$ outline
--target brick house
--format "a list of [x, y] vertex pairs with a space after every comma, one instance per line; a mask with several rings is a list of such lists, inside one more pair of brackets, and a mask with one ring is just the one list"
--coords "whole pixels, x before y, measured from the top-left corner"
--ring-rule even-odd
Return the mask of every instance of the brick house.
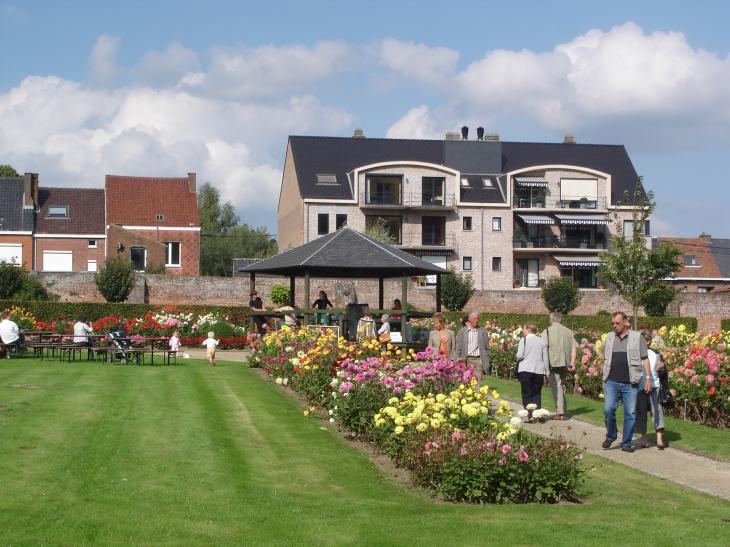
[[105, 183], [107, 258], [122, 255], [129, 258], [137, 270], [164, 265], [167, 274], [199, 276], [200, 236], [200, 226], [198, 217], [195, 173], [189, 173], [187, 177], [173, 178], [142, 177], [107, 175]]
[[683, 253], [680, 259], [681, 268], [674, 277], [668, 280], [673, 285], [682, 292], [697, 292], [704, 293], [730, 290], [730, 239], [718, 239], [704, 233], [696, 238], [684, 238], [662, 237], [655, 239], [659, 243], [670, 243], [681, 249]]
[[27, 173], [22, 177], [0, 177], [0, 261], [13, 263], [21, 265], [27, 270], [33, 270], [34, 266], [32, 249], [33, 245], [34, 212], [38, 199], [38, 174]]
[[[563, 143], [502, 142], [497, 134], [485, 136], [479, 127], [477, 140], [468, 140], [468, 132], [446, 134], [445, 140], [433, 140], [365, 138], [358, 129], [352, 138], [292, 136], [288, 140], [278, 210], [278, 241], [280, 252], [346, 226], [363, 231], [377, 222], [386, 225], [398, 247], [433, 263], [471, 274], [476, 289], [538, 288], [549, 276], [570, 276], [583, 288], [599, 288], [598, 267], [612, 237], [621, 237], [631, 217], [632, 206], [620, 204], [626, 191], [632, 195], [639, 178], [623, 145], [577, 144], [569, 134]], [[425, 277], [420, 284], [428, 286], [436, 281]]]
[[38, 190], [38, 206], [33, 238], [34, 244], [33, 257], [36, 270], [57, 272], [84, 271], [95, 272], [103, 264], [106, 252], [104, 189], [61, 188], [44, 188]]

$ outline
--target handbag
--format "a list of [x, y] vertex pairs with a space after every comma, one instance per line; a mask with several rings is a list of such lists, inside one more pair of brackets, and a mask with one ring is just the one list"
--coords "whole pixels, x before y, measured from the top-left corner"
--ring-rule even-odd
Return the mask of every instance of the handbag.
[[379, 342], [382, 343], [387, 343], [391, 342], [391, 337], [389, 332], [386, 332], [379, 335]]
[[675, 407], [675, 401], [674, 397], [669, 389], [668, 382], [668, 373], [665, 366], [658, 369], [659, 385], [658, 400], [661, 406], [671, 409]]

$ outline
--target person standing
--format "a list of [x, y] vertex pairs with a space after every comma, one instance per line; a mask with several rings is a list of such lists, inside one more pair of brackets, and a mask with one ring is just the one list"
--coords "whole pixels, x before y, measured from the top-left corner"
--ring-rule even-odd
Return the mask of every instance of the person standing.
[[556, 407], [556, 413], [553, 419], [559, 421], [567, 418], [567, 404], [565, 390], [565, 379], [568, 374], [574, 372], [578, 345], [575, 339], [575, 333], [561, 324], [562, 313], [554, 311], [549, 314], [550, 325], [541, 335], [542, 340], [546, 343], [549, 361], [549, 382]]
[[18, 326], [12, 319], [11, 313], [9, 310], [5, 310], [0, 315], [0, 341], [6, 346], [4, 349], [6, 358], [10, 358], [10, 354], [8, 346], [20, 348], [23, 344], [25, 338]]
[[[662, 451], [665, 447], [664, 438], [664, 432], [665, 428], [662, 405], [659, 402], [659, 388], [660, 382], [658, 370], [664, 367], [659, 353], [655, 351], [650, 347], [647, 352], [650, 365], [653, 389], [650, 394], [643, 391], [639, 391], [637, 400], [636, 411], [636, 420], [635, 431], [641, 435], [641, 446], [648, 449], [647, 424], [647, 414], [650, 409], [656, 433], [656, 444], [658, 449]], [[641, 333], [646, 343], [651, 345], [652, 339], [652, 333], [645, 330]], [[642, 382], [646, 380], [643, 376]]]
[[[249, 308], [254, 311], [262, 311], [264, 308], [262, 299], [258, 296], [257, 291], [253, 290], [250, 294]], [[256, 333], [262, 334], [265, 328], [265, 320], [264, 316], [260, 315], [254, 315], [253, 320]]]
[[475, 377], [480, 383], [484, 372], [489, 374], [489, 336], [485, 329], [479, 326], [479, 312], [474, 311], [468, 314], [464, 327], [460, 329], [456, 337], [456, 344], [455, 355], [456, 359], [461, 360], [469, 364], [473, 367]]
[[[318, 299], [313, 302], [312, 307], [313, 309], [322, 310], [326, 310], [329, 306], [329, 308], [333, 308], [333, 304], [329, 300], [326, 293], [324, 291], [320, 290], [318, 294]], [[317, 324], [328, 324], [329, 320], [329, 314], [320, 312], [317, 312]]]
[[549, 371], [547, 346], [541, 337], [537, 337], [537, 326], [533, 324], [525, 324], [522, 329], [524, 337], [519, 342], [516, 356], [518, 363], [518, 377], [521, 387], [522, 402], [525, 409], [531, 404], [535, 404], [537, 408], [541, 408], [541, 391], [543, 384], [547, 384]]
[[368, 340], [376, 337], [376, 332], [375, 323], [372, 317], [369, 307], [364, 307], [363, 312], [364, 316], [358, 321], [357, 328], [357, 337], [358, 341]]
[[604, 385], [604, 410], [606, 429], [606, 437], [602, 445], [602, 449], [609, 449], [617, 437], [616, 410], [619, 400], [623, 402], [624, 414], [621, 449], [626, 452], [633, 452], [632, 441], [635, 424], [637, 395], [642, 388], [647, 395], [653, 391], [647, 344], [639, 332], [630, 330], [627, 315], [621, 311], [612, 313], [612, 332], [608, 333], [604, 347], [603, 381]]
[[445, 327], [445, 318], [442, 313], [438, 312], [433, 315], [434, 330], [429, 333], [428, 347], [432, 349], [434, 356], [440, 355], [447, 358], [454, 354], [455, 345], [454, 332]]

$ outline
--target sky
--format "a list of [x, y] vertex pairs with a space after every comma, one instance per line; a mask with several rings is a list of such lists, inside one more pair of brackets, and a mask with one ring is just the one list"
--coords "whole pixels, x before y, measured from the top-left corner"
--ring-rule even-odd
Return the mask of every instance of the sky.
[[276, 210], [288, 135], [351, 135], [355, 127], [371, 137], [443, 138], [446, 131], [480, 125], [510, 141], [560, 142], [568, 132], [584, 143], [624, 144], [646, 187], [655, 192], [657, 207], [652, 224], [653, 235], [730, 237], [730, 224], [726, 220], [730, 178], [725, 163], [730, 143], [730, 2], [720, 1], [498, 1], [269, 1], [21, 1], [0, 1], [0, 163], [11, 163], [19, 172], [38, 172], [43, 186], [103, 187], [104, 175], [180, 176], [197, 171], [199, 183], [210, 182], [233, 204], [243, 222], [276, 230]]

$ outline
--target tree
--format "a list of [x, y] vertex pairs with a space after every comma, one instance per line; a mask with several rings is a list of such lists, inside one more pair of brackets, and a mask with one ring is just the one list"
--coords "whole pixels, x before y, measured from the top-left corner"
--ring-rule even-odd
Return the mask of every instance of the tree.
[[0, 177], [18, 177], [20, 176], [14, 168], [8, 164], [0, 164]]
[[201, 274], [206, 275], [231, 277], [233, 258], [265, 258], [277, 253], [276, 241], [272, 239], [265, 227], [253, 228], [246, 224], [240, 225], [239, 220], [230, 201], [221, 205], [219, 191], [207, 183], [200, 187], [198, 195], [198, 208], [201, 225]]
[[397, 240], [386, 220], [379, 217], [375, 221], [371, 226], [366, 229], [364, 233], [365, 235], [383, 243], [390, 245], [397, 243]]
[[9, 299], [23, 288], [24, 274], [28, 275], [23, 268], [13, 263], [9, 263], [4, 261], [0, 261], [0, 299]]
[[682, 252], [671, 244], [663, 244], [653, 250], [647, 246], [645, 231], [646, 223], [655, 209], [654, 196], [652, 192], [644, 193], [642, 179], [639, 177], [632, 197], [625, 193], [623, 203], [632, 205], [631, 233], [624, 233], [623, 219], [616, 213], [614, 217], [616, 236], [612, 238], [610, 248], [611, 252], [604, 255], [604, 262], [599, 273], [607, 283], [611, 291], [620, 295], [628, 301], [632, 309], [633, 325], [636, 329], [638, 322], [638, 309], [646, 300], [646, 296], [664, 285], [667, 278], [672, 276], [680, 267], [678, 259]]
[[442, 301], [445, 307], [452, 311], [458, 311], [464, 308], [474, 292], [473, 280], [471, 276], [467, 274], [461, 274], [452, 269], [451, 273], [442, 275], [441, 291]]
[[290, 290], [289, 286], [281, 284], [277, 284], [272, 286], [269, 295], [271, 302], [280, 306], [289, 305], [290, 301]]
[[647, 315], [658, 317], [664, 316], [667, 308], [676, 295], [676, 290], [671, 286], [667, 284], [663, 284], [649, 289], [645, 293], [641, 303], [644, 308]]
[[107, 302], [125, 302], [134, 287], [136, 277], [130, 261], [119, 259], [108, 260], [95, 275], [95, 282], [98, 290]]
[[575, 309], [580, 303], [582, 296], [578, 288], [570, 277], [558, 277], [551, 277], [545, 284], [542, 289], [542, 297], [546, 307], [550, 311], [557, 311], [566, 315]]

